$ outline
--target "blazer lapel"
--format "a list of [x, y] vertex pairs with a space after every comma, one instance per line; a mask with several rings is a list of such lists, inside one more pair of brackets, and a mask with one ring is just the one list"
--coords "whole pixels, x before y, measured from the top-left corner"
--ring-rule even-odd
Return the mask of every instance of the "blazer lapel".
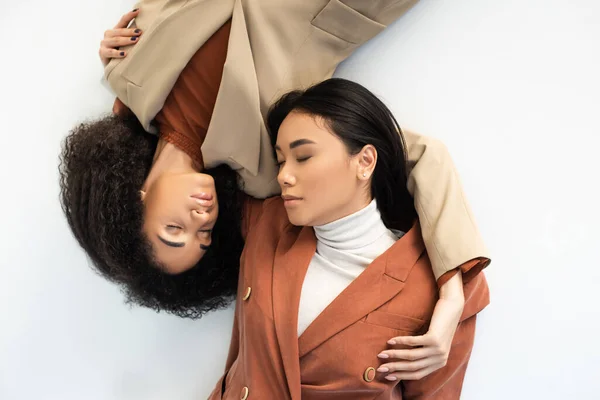
[[412, 268], [423, 253], [424, 247], [418, 222], [411, 229], [389, 249], [379, 257], [370, 265], [310, 324], [298, 340], [298, 347], [299, 357], [302, 357], [333, 336], [356, 322], [394, 297], [403, 289], [404, 283]]
[[[273, 308], [275, 328], [290, 393], [292, 400], [300, 399], [301, 390], [297, 326], [299, 305], [302, 286], [309, 264], [316, 250], [316, 240], [313, 229], [309, 227], [293, 228], [283, 233], [276, 252], [273, 269], [273, 283], [272, 290]], [[299, 235], [292, 233], [296, 229], [301, 229]]]
[[260, 134], [264, 124], [260, 111], [260, 103], [257, 77], [243, 8], [241, 0], [236, 0], [234, 6], [226, 60], [219, 90], [206, 138], [202, 146], [202, 153], [206, 167], [212, 167], [225, 161], [235, 169], [244, 168], [254, 176], [258, 175], [260, 151]]

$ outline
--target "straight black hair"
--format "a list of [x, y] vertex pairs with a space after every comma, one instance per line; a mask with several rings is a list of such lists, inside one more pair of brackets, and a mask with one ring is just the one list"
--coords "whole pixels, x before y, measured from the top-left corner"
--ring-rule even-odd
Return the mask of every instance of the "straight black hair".
[[267, 117], [267, 125], [273, 147], [276, 142], [279, 129], [285, 118], [292, 112], [300, 112], [323, 119], [328, 129], [343, 142], [351, 156], [359, 153], [364, 146], [370, 144], [376, 148], [379, 157], [372, 177], [371, 194], [375, 198], [384, 223], [388, 228], [406, 230], [411, 227], [417, 215], [414, 205], [414, 201], [407, 188], [407, 158], [404, 139], [400, 127], [388, 107], [371, 92], [360, 84], [340, 78], [332, 78], [315, 85], [305, 90], [296, 90], [283, 95], [271, 108]]

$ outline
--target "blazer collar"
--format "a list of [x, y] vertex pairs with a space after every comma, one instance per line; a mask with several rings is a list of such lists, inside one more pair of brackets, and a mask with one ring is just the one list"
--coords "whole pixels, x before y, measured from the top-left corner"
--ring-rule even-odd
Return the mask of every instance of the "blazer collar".
[[205, 141], [202, 147], [204, 160], [207, 167], [212, 167], [225, 160], [229, 160], [240, 165], [233, 165], [234, 169], [242, 167], [249, 171], [254, 177], [258, 174], [260, 154], [260, 138], [261, 132], [265, 127], [260, 108], [260, 103], [258, 83], [245, 15], [241, 0], [236, 0], [234, 6], [226, 60], [219, 90]]
[[310, 324], [298, 340], [298, 356], [302, 357], [333, 336], [361, 319], [368, 314], [393, 298], [401, 291], [412, 268], [423, 253], [424, 247], [419, 226], [416, 221], [412, 228], [390, 248], [376, 259]]

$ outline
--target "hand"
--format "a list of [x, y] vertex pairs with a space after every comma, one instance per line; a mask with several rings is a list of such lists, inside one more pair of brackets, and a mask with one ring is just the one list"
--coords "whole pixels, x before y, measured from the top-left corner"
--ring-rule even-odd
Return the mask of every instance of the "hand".
[[384, 360], [395, 360], [381, 365], [377, 371], [386, 374], [384, 378], [391, 381], [402, 380], [418, 380], [445, 366], [447, 362], [455, 333], [464, 307], [464, 295], [462, 289], [462, 277], [460, 271], [444, 285], [440, 292], [440, 298], [436, 304], [428, 332], [421, 336], [412, 336], [396, 337], [389, 340], [388, 344], [401, 348], [386, 350], [381, 352], [378, 357]]
[[126, 52], [118, 49], [119, 47], [137, 43], [139, 37], [142, 33], [141, 29], [127, 28], [130, 23], [139, 13], [139, 9], [136, 9], [123, 15], [120, 20], [114, 28], [107, 30], [104, 34], [104, 39], [100, 42], [99, 56], [104, 66], [106, 66], [112, 58], [123, 58], [127, 56]]

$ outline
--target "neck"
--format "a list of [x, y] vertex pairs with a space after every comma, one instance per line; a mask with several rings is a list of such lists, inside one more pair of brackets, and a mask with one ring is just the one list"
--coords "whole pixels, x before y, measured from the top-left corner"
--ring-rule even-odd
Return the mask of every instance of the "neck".
[[315, 234], [319, 242], [331, 248], [335, 248], [341, 250], [348, 250], [360, 248], [367, 246], [376, 241], [388, 232], [388, 230], [383, 223], [381, 216], [378, 210], [376, 201], [372, 200], [367, 206], [352, 214], [327, 224], [314, 227]]
[[171, 143], [168, 142], [161, 138], [158, 143], [151, 168], [143, 186], [142, 190], [146, 190], [158, 177], [167, 172], [177, 172], [181, 173], [190, 172], [201, 172], [202, 170], [194, 161], [190, 156]]

